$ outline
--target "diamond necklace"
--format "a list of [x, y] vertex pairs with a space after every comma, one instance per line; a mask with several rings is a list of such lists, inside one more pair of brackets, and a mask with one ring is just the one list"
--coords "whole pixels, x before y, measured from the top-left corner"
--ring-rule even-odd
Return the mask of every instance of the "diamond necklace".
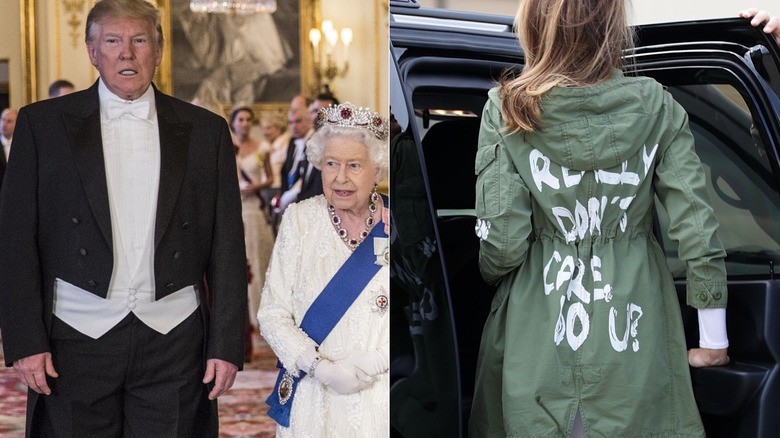
[[374, 214], [377, 209], [373, 194], [370, 199], [369, 208], [369, 215], [365, 221], [365, 228], [361, 232], [358, 238], [350, 238], [346, 229], [341, 226], [342, 221], [340, 217], [333, 206], [329, 204], [328, 207], [331, 217], [331, 221], [338, 235], [347, 245], [353, 252], [355, 248], [360, 245], [369, 234], [374, 224]]

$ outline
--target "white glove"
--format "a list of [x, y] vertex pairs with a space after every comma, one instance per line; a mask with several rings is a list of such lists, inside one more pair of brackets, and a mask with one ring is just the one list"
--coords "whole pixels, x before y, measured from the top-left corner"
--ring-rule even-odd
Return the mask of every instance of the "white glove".
[[388, 346], [384, 346], [375, 351], [362, 351], [354, 350], [348, 353], [339, 363], [349, 364], [361, 370], [366, 374], [370, 376], [375, 376], [389, 370], [389, 350]]
[[289, 204], [296, 201], [301, 189], [299, 183], [295, 185], [286, 191], [281, 195], [280, 200], [278, 211], [280, 213], [284, 212]]
[[313, 377], [320, 382], [340, 394], [350, 394], [358, 392], [366, 388], [375, 380], [361, 370], [353, 366], [339, 362], [332, 362], [326, 359], [322, 359], [317, 365]]

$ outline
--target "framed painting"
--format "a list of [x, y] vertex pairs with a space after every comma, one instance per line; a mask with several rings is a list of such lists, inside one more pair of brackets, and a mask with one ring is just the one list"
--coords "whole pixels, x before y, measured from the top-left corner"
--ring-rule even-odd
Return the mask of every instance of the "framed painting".
[[188, 0], [156, 0], [163, 13], [163, 32], [167, 37], [162, 62], [155, 82], [166, 92], [186, 101], [195, 101], [207, 107], [218, 105], [224, 109], [238, 103], [250, 105], [260, 111], [280, 109], [288, 105], [293, 96], [305, 92], [313, 80], [311, 47], [308, 40], [308, 30], [319, 24], [319, 0], [278, 1], [278, 10], [272, 14], [263, 13], [239, 15], [191, 12]]

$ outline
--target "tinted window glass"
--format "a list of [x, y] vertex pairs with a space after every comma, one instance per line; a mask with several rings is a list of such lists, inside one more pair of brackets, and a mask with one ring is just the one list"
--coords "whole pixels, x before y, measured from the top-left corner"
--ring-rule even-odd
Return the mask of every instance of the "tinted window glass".
[[[754, 127], [749, 107], [743, 96], [746, 91], [735, 84], [704, 74], [687, 76], [701, 78], [701, 83], [680, 85], [668, 84], [668, 90], [689, 114], [691, 130], [695, 138], [697, 151], [705, 170], [713, 208], [720, 223], [719, 236], [727, 252], [727, 269], [730, 277], [771, 278], [774, 264], [780, 259], [780, 201], [775, 180], [760, 134], [761, 127]], [[676, 243], [670, 242], [665, 232], [667, 222], [663, 212], [659, 207], [663, 242], [669, 262], [675, 276], [682, 279], [685, 275], [685, 264], [677, 258]]]

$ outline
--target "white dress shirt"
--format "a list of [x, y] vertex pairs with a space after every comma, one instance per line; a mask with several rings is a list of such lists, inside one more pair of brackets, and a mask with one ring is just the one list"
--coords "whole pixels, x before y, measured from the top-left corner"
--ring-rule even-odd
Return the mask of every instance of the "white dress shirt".
[[[113, 237], [114, 266], [106, 300], [60, 279], [55, 282], [54, 314], [78, 331], [95, 339], [99, 338], [132, 312], [144, 323], [158, 332], [166, 334], [194, 312], [199, 304], [194, 286], [188, 286], [155, 302], [154, 259], [154, 238], [160, 167], [160, 144], [154, 92], [152, 86], [135, 102], [126, 101], [111, 93], [100, 79], [99, 89], [101, 128]], [[124, 108], [134, 108], [133, 112], [116, 116]]]
[[0, 143], [2, 143], [2, 146], [4, 157], [6, 161], [7, 162], [10, 152], [11, 142], [12, 140], [7, 138], [1, 134], [0, 135]]

